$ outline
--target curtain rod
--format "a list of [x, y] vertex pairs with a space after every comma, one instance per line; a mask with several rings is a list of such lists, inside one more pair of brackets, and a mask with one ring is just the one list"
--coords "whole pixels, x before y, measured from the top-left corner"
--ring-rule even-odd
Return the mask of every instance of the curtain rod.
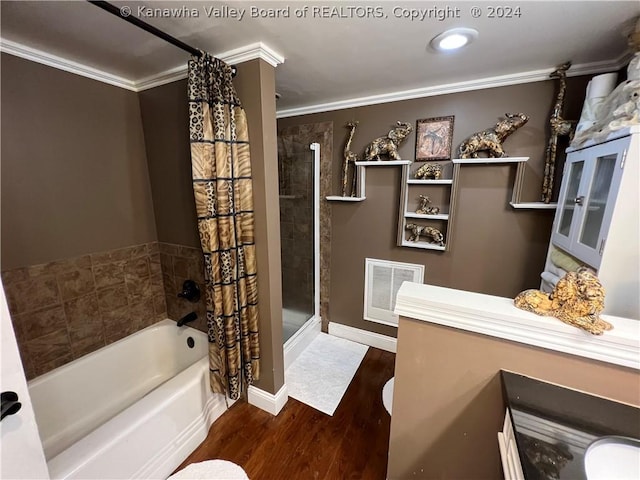
[[[201, 51], [164, 32], [153, 26], [126, 12], [120, 8], [106, 1], [91, 0], [87, 0], [88, 2], [137, 27], [195, 56], [199, 57], [202, 55]], [[236, 76], [237, 70], [236, 66], [231, 66], [233, 78]]]

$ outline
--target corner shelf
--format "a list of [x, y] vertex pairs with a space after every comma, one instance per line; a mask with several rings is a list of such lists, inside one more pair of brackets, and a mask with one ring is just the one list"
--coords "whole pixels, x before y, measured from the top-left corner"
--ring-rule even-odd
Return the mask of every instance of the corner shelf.
[[553, 210], [557, 208], [557, 203], [531, 202], [522, 202], [521, 199], [522, 189], [524, 181], [524, 176], [526, 164], [528, 157], [513, 157], [520, 159], [522, 158], [526, 159], [518, 164], [512, 194], [512, 198], [510, 202], [511, 207], [518, 210], [531, 210], [535, 209], [546, 210]]
[[366, 199], [365, 191], [366, 187], [366, 167], [379, 167], [400, 166], [405, 167], [412, 163], [410, 160], [400, 160], [386, 161], [382, 160], [380, 161], [355, 161], [356, 169], [354, 175], [356, 175], [357, 181], [356, 196], [351, 197], [335, 196], [329, 196], [325, 197], [327, 201], [358, 202], [363, 201]]

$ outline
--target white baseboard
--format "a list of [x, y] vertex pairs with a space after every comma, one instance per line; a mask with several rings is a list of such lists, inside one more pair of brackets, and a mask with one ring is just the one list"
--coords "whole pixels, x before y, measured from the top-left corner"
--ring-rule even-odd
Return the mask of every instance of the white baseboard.
[[287, 402], [288, 398], [288, 392], [286, 384], [284, 384], [275, 395], [264, 391], [252, 385], [248, 389], [248, 403], [261, 409], [275, 416], [277, 416]]
[[335, 336], [373, 347], [381, 349], [389, 352], [396, 353], [397, 339], [392, 337], [336, 323], [330, 321], [328, 329], [328, 333]]
[[317, 317], [309, 321], [284, 344], [284, 368], [285, 372], [289, 367], [316, 337], [321, 331], [321, 319]]

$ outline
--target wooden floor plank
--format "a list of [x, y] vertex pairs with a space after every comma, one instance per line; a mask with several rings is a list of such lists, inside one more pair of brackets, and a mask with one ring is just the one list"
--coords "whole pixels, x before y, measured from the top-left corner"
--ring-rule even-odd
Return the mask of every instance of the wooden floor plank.
[[381, 393], [384, 385], [393, 375], [395, 355], [378, 349], [370, 348], [333, 416], [326, 415], [290, 397], [277, 418], [243, 401], [237, 402], [213, 424], [206, 439], [176, 470], [180, 470], [189, 464], [211, 459], [225, 459], [242, 466], [252, 480], [290, 479], [337, 480], [349, 479], [370, 480], [384, 480], [386, 476], [390, 419], [382, 403]]

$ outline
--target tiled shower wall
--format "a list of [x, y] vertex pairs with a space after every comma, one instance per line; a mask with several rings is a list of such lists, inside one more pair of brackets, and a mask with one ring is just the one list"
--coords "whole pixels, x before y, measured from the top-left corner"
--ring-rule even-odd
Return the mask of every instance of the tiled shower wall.
[[[202, 250], [198, 248], [161, 242], [159, 246], [163, 280], [167, 309], [167, 318], [177, 321], [191, 312], [196, 312], [198, 316], [197, 320], [188, 323], [189, 326], [207, 333], [205, 292], [204, 287], [204, 263]], [[194, 280], [199, 286], [201, 293], [201, 299], [196, 303], [192, 303], [176, 295], [182, 290], [182, 285], [186, 279]]]
[[129, 335], [166, 317], [166, 305], [158, 242], [144, 244], [26, 267], [3, 271], [2, 279], [27, 379], [35, 377]]
[[[285, 148], [279, 148], [280, 216], [282, 264], [282, 287], [283, 307], [313, 313], [314, 285], [313, 206], [313, 152], [307, 149], [301, 152], [290, 152]], [[281, 140], [286, 140], [282, 135]]]
[[[279, 141], [283, 136], [292, 136], [296, 142], [308, 145], [315, 143], [320, 143], [320, 284], [320, 309], [323, 330], [327, 332], [329, 320], [330, 265], [331, 251], [331, 206], [324, 198], [332, 194], [331, 188], [332, 182], [333, 132], [333, 122], [321, 122], [282, 128], [278, 130]], [[281, 237], [285, 236], [281, 232]]]
[[[144, 244], [26, 267], [3, 271], [2, 279], [21, 356], [27, 378], [33, 378], [116, 341], [165, 318], [177, 320], [194, 310], [199, 318], [187, 325], [206, 332], [206, 311], [202, 252], [198, 248], [155, 242]], [[177, 296], [185, 279], [192, 279], [199, 284], [202, 294], [200, 302], [192, 303]]]

